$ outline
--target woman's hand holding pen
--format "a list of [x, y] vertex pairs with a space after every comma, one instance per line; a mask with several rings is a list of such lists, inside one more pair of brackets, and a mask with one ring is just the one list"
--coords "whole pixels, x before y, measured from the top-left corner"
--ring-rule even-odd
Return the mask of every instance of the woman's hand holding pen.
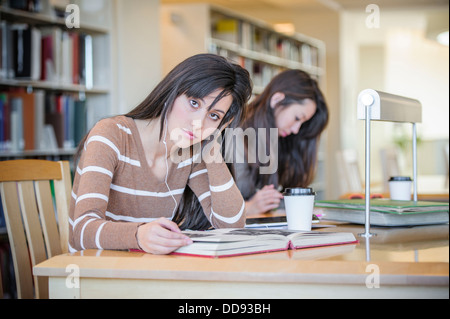
[[246, 202], [247, 216], [261, 214], [269, 211], [278, 207], [283, 196], [278, 190], [274, 188], [274, 185], [265, 185], [262, 189], [258, 190], [252, 198]]
[[160, 218], [152, 222], [142, 225], [138, 227], [137, 235], [136, 235], [139, 247], [146, 252], [154, 254], [168, 254], [181, 247], [192, 243], [192, 240], [181, 232], [177, 225], [173, 222], [164, 218]]

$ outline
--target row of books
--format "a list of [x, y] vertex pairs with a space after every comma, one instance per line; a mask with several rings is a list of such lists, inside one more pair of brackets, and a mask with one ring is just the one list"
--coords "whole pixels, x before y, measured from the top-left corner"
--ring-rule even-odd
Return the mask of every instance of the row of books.
[[76, 84], [85, 85], [88, 89], [93, 87], [93, 63], [92, 36], [86, 34], [66, 31], [58, 27], [43, 27], [39, 28], [26, 24], [18, 24], [0, 21], [0, 78], [9, 79], [23, 79], [37, 81], [48, 81], [57, 84]]
[[9, 1], [5, 1], [4, 5], [10, 8], [32, 12], [41, 12], [42, 10], [41, 1], [39, 0], [7, 0]]
[[270, 82], [272, 78], [285, 68], [275, 66], [245, 58], [240, 58], [240, 62], [241, 66], [248, 70], [252, 78], [253, 83], [255, 87], [265, 87]]
[[78, 99], [77, 95], [51, 93], [40, 90], [36, 90], [32, 93], [28, 93], [22, 90], [0, 92], [0, 151], [46, 150], [73, 149], [87, 132], [87, 118], [86, 101]]
[[210, 46], [210, 52], [226, 57], [232, 61], [237, 63], [248, 71], [252, 79], [255, 89], [255, 93], [261, 93], [257, 92], [256, 88], [261, 87], [265, 87], [275, 75], [284, 70], [286, 68], [265, 63], [241, 56], [230, 50], [223, 48], [218, 45], [213, 45], [215, 46]]
[[213, 24], [212, 33], [213, 38], [229, 42], [240, 45], [242, 48], [257, 52], [259, 52], [302, 63], [307, 66], [318, 66], [319, 60], [319, 51], [317, 47], [313, 46], [308, 43], [296, 40], [292, 38], [286, 37], [272, 31], [264, 29], [244, 21], [228, 18], [223, 18], [218, 20]]
[[45, 15], [52, 16], [65, 17], [65, 9], [69, 2], [68, 0], [0, 0], [0, 5], [5, 6], [3, 7], [19, 10], [36, 13], [40, 13]]

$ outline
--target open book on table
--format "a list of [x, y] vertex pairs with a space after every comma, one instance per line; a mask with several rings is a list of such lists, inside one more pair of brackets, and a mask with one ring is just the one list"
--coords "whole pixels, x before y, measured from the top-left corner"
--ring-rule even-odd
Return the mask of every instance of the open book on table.
[[[409, 226], [420, 225], [441, 224], [449, 222], [449, 203], [422, 201], [402, 201], [386, 199], [372, 199], [370, 202], [370, 221], [371, 225], [380, 226]], [[365, 199], [345, 199], [343, 200], [320, 200], [315, 202], [315, 208], [323, 208], [324, 219], [350, 222], [360, 224], [365, 224]]]
[[309, 231], [293, 231], [282, 229], [217, 229], [208, 231], [186, 231], [182, 232], [193, 240], [192, 244], [177, 249], [173, 254], [191, 255], [211, 257], [225, 257], [266, 252], [334, 245], [343, 244], [356, 243], [357, 241], [352, 233], [329, 232]]

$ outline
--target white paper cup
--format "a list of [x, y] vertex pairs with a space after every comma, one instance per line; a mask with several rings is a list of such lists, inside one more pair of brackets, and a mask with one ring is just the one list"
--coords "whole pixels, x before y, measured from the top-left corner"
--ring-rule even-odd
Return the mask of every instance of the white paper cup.
[[309, 231], [311, 230], [313, 213], [314, 206], [315, 194], [311, 188], [286, 188], [283, 194], [284, 197], [285, 209], [288, 227], [289, 230], [300, 230]]
[[411, 200], [411, 191], [412, 181], [410, 177], [400, 176], [394, 176], [389, 179], [389, 183], [390, 197], [391, 200], [403, 200], [407, 201]]

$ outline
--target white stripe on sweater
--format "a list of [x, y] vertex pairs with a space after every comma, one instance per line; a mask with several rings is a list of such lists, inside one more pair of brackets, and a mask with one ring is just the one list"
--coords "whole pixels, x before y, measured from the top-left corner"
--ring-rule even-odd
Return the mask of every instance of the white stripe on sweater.
[[82, 175], [88, 172], [96, 172], [108, 175], [109, 176], [112, 178], [113, 177], [113, 173], [110, 171], [102, 167], [98, 166], [88, 166], [82, 169], [82, 171], [77, 165], [77, 173], [80, 175]]
[[181, 194], [184, 192], [184, 188], [180, 189], [178, 189], [166, 192], [153, 192], [141, 190], [138, 190], [121, 186], [115, 185], [116, 184], [111, 184], [110, 188], [113, 190], [123, 193], [124, 193], [136, 196], [160, 197], [168, 197], [168, 196]]
[[77, 252], [77, 250], [73, 248], [70, 244], [69, 242], [68, 247], [68, 249], [69, 253], [73, 253]]
[[85, 218], [89, 217], [93, 217], [95, 219], [100, 219], [100, 216], [95, 213], [91, 212], [91, 213], [84, 214], [77, 218], [72, 224], [73, 230], [75, 230], [75, 228], [78, 224], [80, 222]]
[[227, 190], [233, 186], [234, 185], [234, 181], [232, 177], [230, 180], [230, 181], [222, 185], [216, 186], [214, 186], [210, 185], [210, 190], [213, 192], [222, 192]]
[[98, 193], [88, 193], [77, 197], [76, 200], [76, 204], [77, 204], [82, 200], [90, 198], [95, 198], [105, 200], [107, 203], [108, 201], [108, 197], [105, 195]]
[[180, 168], [191, 165], [193, 162], [197, 162], [196, 161], [200, 155], [201, 154], [195, 154], [193, 157], [188, 159], [184, 161], [179, 163], [177, 168]]
[[120, 125], [122, 124], [117, 123], [117, 125], [119, 129], [124, 131], [125, 132], [130, 135], [132, 135], [131, 130], [127, 127]]
[[120, 154], [120, 152], [118, 148], [108, 139], [102, 136], [96, 135], [90, 137], [85, 144], [85, 149], [90, 142], [94, 142], [95, 141], [103, 143], [107, 145], [113, 150], [115, 151], [117, 155], [119, 160], [130, 164], [134, 166], [140, 167], [140, 161], [131, 159], [130, 158]]
[[206, 192], [202, 194], [198, 197], [198, 201], [200, 202], [204, 199], [210, 196], [211, 196], [211, 192], [209, 191]]
[[82, 231], [81, 229], [80, 240], [80, 245], [83, 250], [85, 249], [84, 244], [83, 246], [83, 241], [84, 233], [85, 229], [89, 223], [94, 221], [96, 219], [91, 219], [87, 221], [83, 226]]
[[100, 236], [102, 228], [104, 227], [107, 222], [102, 223], [98, 228], [95, 236], [95, 243], [98, 249], [103, 249], [100, 244]]
[[114, 214], [108, 211], [104, 214], [108, 217], [114, 220], [119, 221], [135, 222], [140, 223], [148, 223], [156, 220], [160, 218], [159, 217], [155, 218], [140, 217], [136, 217], [120, 215]]
[[191, 174], [190, 173], [189, 179], [191, 179], [202, 174], [207, 173], [207, 169], [203, 169], [201, 170], [200, 170]]
[[211, 207], [211, 216], [213, 216], [218, 219], [226, 223], [231, 224], [236, 223], [241, 217], [244, 211], [245, 205], [245, 200], [240, 210], [235, 216], [229, 217], [225, 217], [218, 214], [213, 211]]

